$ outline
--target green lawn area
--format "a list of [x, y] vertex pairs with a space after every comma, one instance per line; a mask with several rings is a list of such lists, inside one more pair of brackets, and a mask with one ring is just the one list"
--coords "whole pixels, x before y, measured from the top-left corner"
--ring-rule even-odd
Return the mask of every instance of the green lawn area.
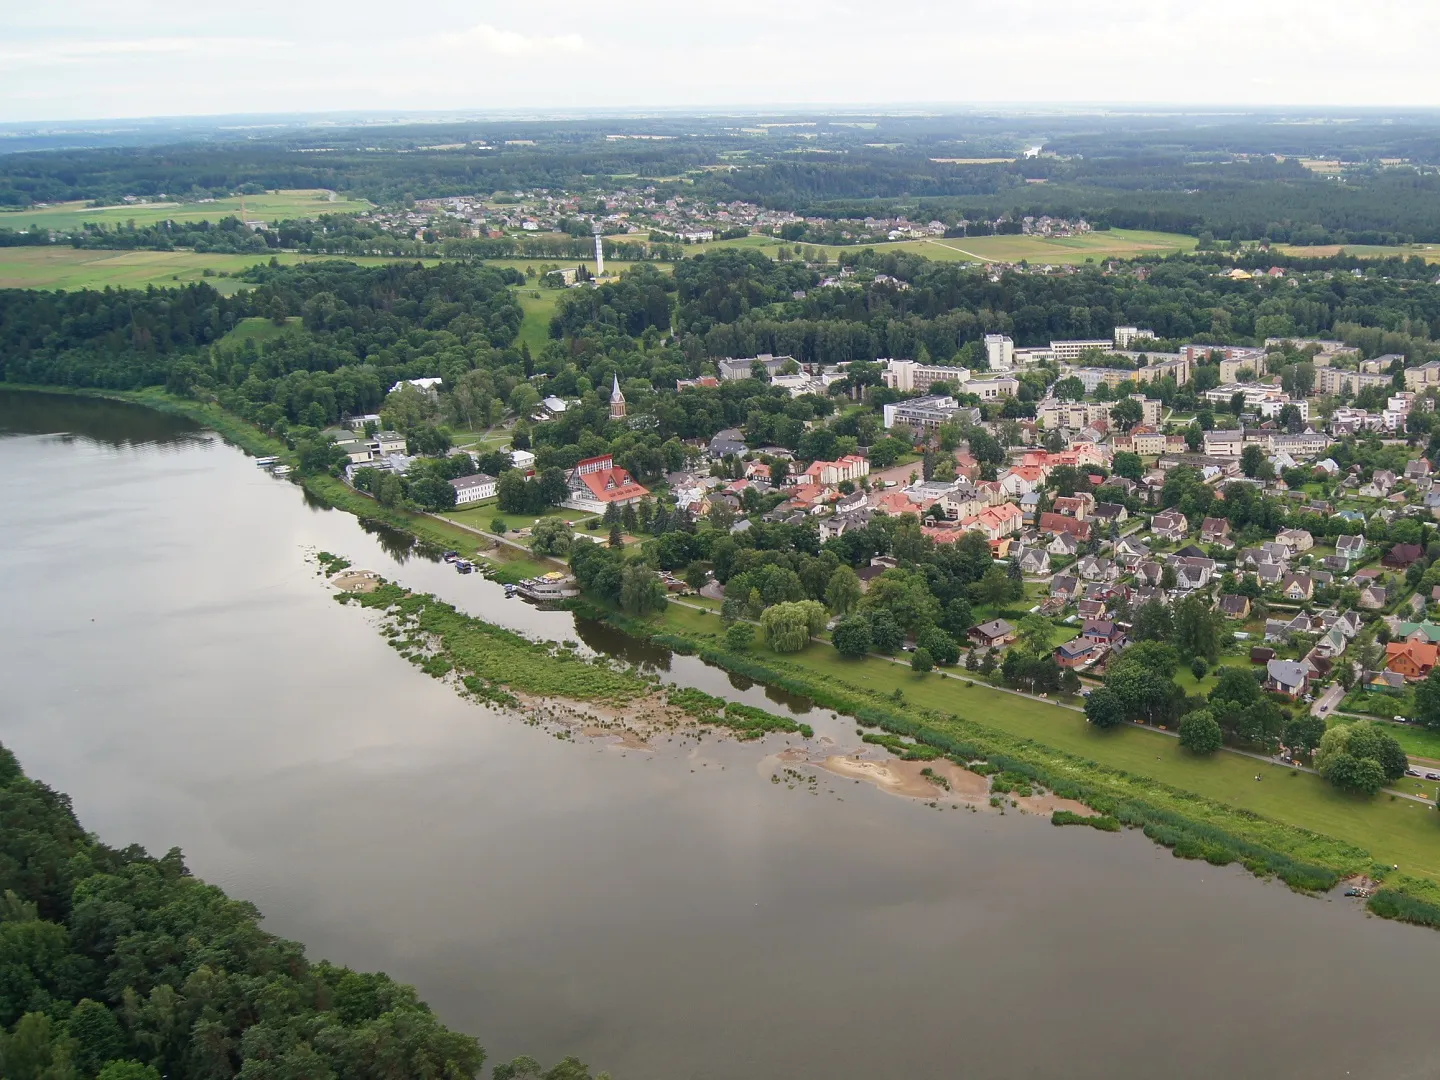
[[1387, 720], [1359, 720], [1349, 716], [1331, 716], [1327, 722], [1329, 726], [1350, 723], [1374, 723], [1388, 734], [1392, 735], [1408, 755], [1440, 761], [1440, 732], [1405, 724], [1397, 724]]
[[550, 322], [557, 308], [562, 290], [527, 287], [513, 289], [514, 294], [525, 313], [516, 344], [527, 344], [533, 354], [538, 354], [550, 340], [549, 331]]
[[1197, 681], [1187, 665], [1182, 664], [1176, 675], [1174, 680], [1189, 695], [1200, 693], [1207, 694], [1218, 684], [1220, 668], [1230, 666], [1249, 668], [1251, 666], [1247, 655], [1222, 654], [1217, 666], [1208, 671], [1202, 679]]
[[580, 524], [593, 516], [573, 509], [553, 507], [538, 515], [501, 513], [498, 508], [498, 500], [490, 499], [477, 504], [470, 504], [463, 508], [447, 512], [445, 516], [470, 527], [490, 532], [494, 520], [498, 517], [504, 520], [508, 534], [529, 528], [542, 518], [559, 518]]
[[230, 216], [241, 217], [242, 206], [245, 220], [273, 221], [339, 213], [357, 213], [373, 208], [371, 203], [317, 189], [275, 190], [259, 195], [216, 199], [212, 202], [170, 202], [89, 208], [84, 201], [61, 203], [42, 208], [0, 212], [0, 227], [16, 229], [38, 228], [71, 231], [86, 223], [104, 224], [113, 228], [133, 221], [138, 227], [168, 220], [179, 222], [217, 221]]
[[[1000, 236], [912, 240], [845, 246], [804, 244], [806, 248], [825, 251], [832, 261], [839, 255], [869, 246], [879, 252], [894, 250], [921, 255], [934, 260], [974, 262], [1018, 262], [1025, 259], [1032, 263], [1075, 264], [1112, 258], [1132, 258], [1145, 254], [1164, 254], [1195, 249], [1196, 238], [1178, 234], [1133, 230], [1111, 230], [1063, 238]], [[730, 246], [753, 248], [772, 253], [783, 243], [771, 237], [751, 236], [746, 238], [703, 245], [696, 250]]]
[[[219, 274], [233, 275], [275, 257], [282, 265], [343, 257], [289, 253], [232, 255], [186, 251], [135, 251], [87, 250], [58, 246], [0, 248], [0, 288], [24, 288], [70, 290], [89, 288], [143, 288], [149, 284], [164, 287], [204, 280], [227, 296], [249, 286], [245, 283]], [[373, 257], [347, 257], [344, 261], [373, 265], [414, 260]], [[438, 260], [423, 260], [432, 265]]]
[[275, 340], [289, 334], [304, 334], [304, 330], [299, 316], [292, 316], [287, 318], [283, 324], [276, 324], [272, 319], [260, 317], [248, 317], [241, 320], [226, 334], [216, 344], [231, 346], [242, 344], [246, 341], [253, 341], [258, 345], [264, 342]]
[[[1199, 760], [1181, 750], [1176, 740], [1159, 732], [1129, 727], [1105, 733], [1091, 728], [1080, 713], [991, 688], [977, 681], [973, 686], [935, 674], [922, 676], [880, 659], [847, 660], [831, 649], [811, 644], [803, 653], [785, 659], [816, 679], [889, 694], [899, 688], [911, 704], [946, 711], [986, 726], [1066, 751], [1108, 767], [1142, 775], [1284, 823], [1305, 828], [1368, 849], [1377, 860], [1401, 866], [1402, 871], [1440, 881], [1440, 824], [1424, 806], [1406, 800], [1362, 799], [1344, 795], [1317, 777], [1227, 752]], [[672, 605], [665, 612], [664, 621], [687, 635], [719, 633], [719, 619]], [[760, 653], [769, 663], [777, 660], [772, 654]]]

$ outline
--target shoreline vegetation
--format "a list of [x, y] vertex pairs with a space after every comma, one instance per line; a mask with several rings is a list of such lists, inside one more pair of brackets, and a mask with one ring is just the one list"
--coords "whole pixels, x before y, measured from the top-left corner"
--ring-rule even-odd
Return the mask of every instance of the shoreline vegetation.
[[[757, 658], [728, 651], [715, 637], [661, 616], [639, 621], [583, 598], [569, 603], [576, 611], [607, 622], [625, 633], [700, 659], [751, 680], [808, 697], [818, 705], [854, 717], [861, 725], [907, 741], [905, 753], [986, 762], [1130, 828], [1137, 828], [1179, 857], [1203, 859], [1216, 866], [1238, 863], [1257, 876], [1280, 879], [1296, 891], [1316, 896], [1362, 878], [1377, 885], [1366, 906], [1376, 915], [1440, 929], [1440, 875], [1418, 876], [1377, 861], [1367, 847], [1282, 821], [1122, 768], [1117, 768], [948, 710], [907, 705], [902, 691], [887, 695], [777, 657]], [[8, 384], [6, 388], [78, 394], [126, 401], [189, 417], [251, 454], [294, 458], [281, 441], [215, 406], [176, 397], [161, 390], [126, 392]], [[311, 497], [370, 522], [405, 531], [426, 542], [452, 546], [463, 536], [467, 550], [476, 547], [476, 535], [427, 515], [383, 508], [329, 476], [304, 476], [301, 482]]]

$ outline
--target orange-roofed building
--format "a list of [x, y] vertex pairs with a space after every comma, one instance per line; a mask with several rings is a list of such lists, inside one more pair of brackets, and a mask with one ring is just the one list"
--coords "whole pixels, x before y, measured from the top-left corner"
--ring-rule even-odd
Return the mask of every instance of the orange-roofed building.
[[1407, 680], [1418, 680], [1426, 678], [1435, 666], [1440, 647], [1424, 642], [1412, 641], [1392, 642], [1386, 645], [1386, 665], [1389, 670], [1399, 673]]
[[797, 478], [797, 483], [804, 485], [837, 485], [845, 481], [855, 481], [867, 475], [870, 471], [869, 460], [858, 455], [847, 455], [835, 461], [815, 461]]
[[563, 505], [582, 511], [600, 513], [610, 504], [621, 506], [637, 503], [650, 494], [649, 490], [636, 482], [625, 469], [614, 466], [609, 454], [579, 461], [567, 481], [569, 494]]

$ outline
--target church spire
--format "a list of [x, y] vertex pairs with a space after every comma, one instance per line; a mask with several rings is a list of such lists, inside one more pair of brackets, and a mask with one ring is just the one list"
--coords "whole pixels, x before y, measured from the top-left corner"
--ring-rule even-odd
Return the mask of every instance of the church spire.
[[626, 417], [626, 400], [619, 386], [617, 373], [614, 377], [612, 393], [610, 400], [610, 419], [620, 419]]

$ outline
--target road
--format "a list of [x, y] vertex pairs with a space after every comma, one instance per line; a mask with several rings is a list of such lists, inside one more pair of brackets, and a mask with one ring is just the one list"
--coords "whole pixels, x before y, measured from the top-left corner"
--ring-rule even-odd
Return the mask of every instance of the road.
[[1328, 687], [1324, 693], [1312, 703], [1310, 711], [1312, 716], [1326, 718], [1345, 696], [1344, 688], [1337, 683]]

